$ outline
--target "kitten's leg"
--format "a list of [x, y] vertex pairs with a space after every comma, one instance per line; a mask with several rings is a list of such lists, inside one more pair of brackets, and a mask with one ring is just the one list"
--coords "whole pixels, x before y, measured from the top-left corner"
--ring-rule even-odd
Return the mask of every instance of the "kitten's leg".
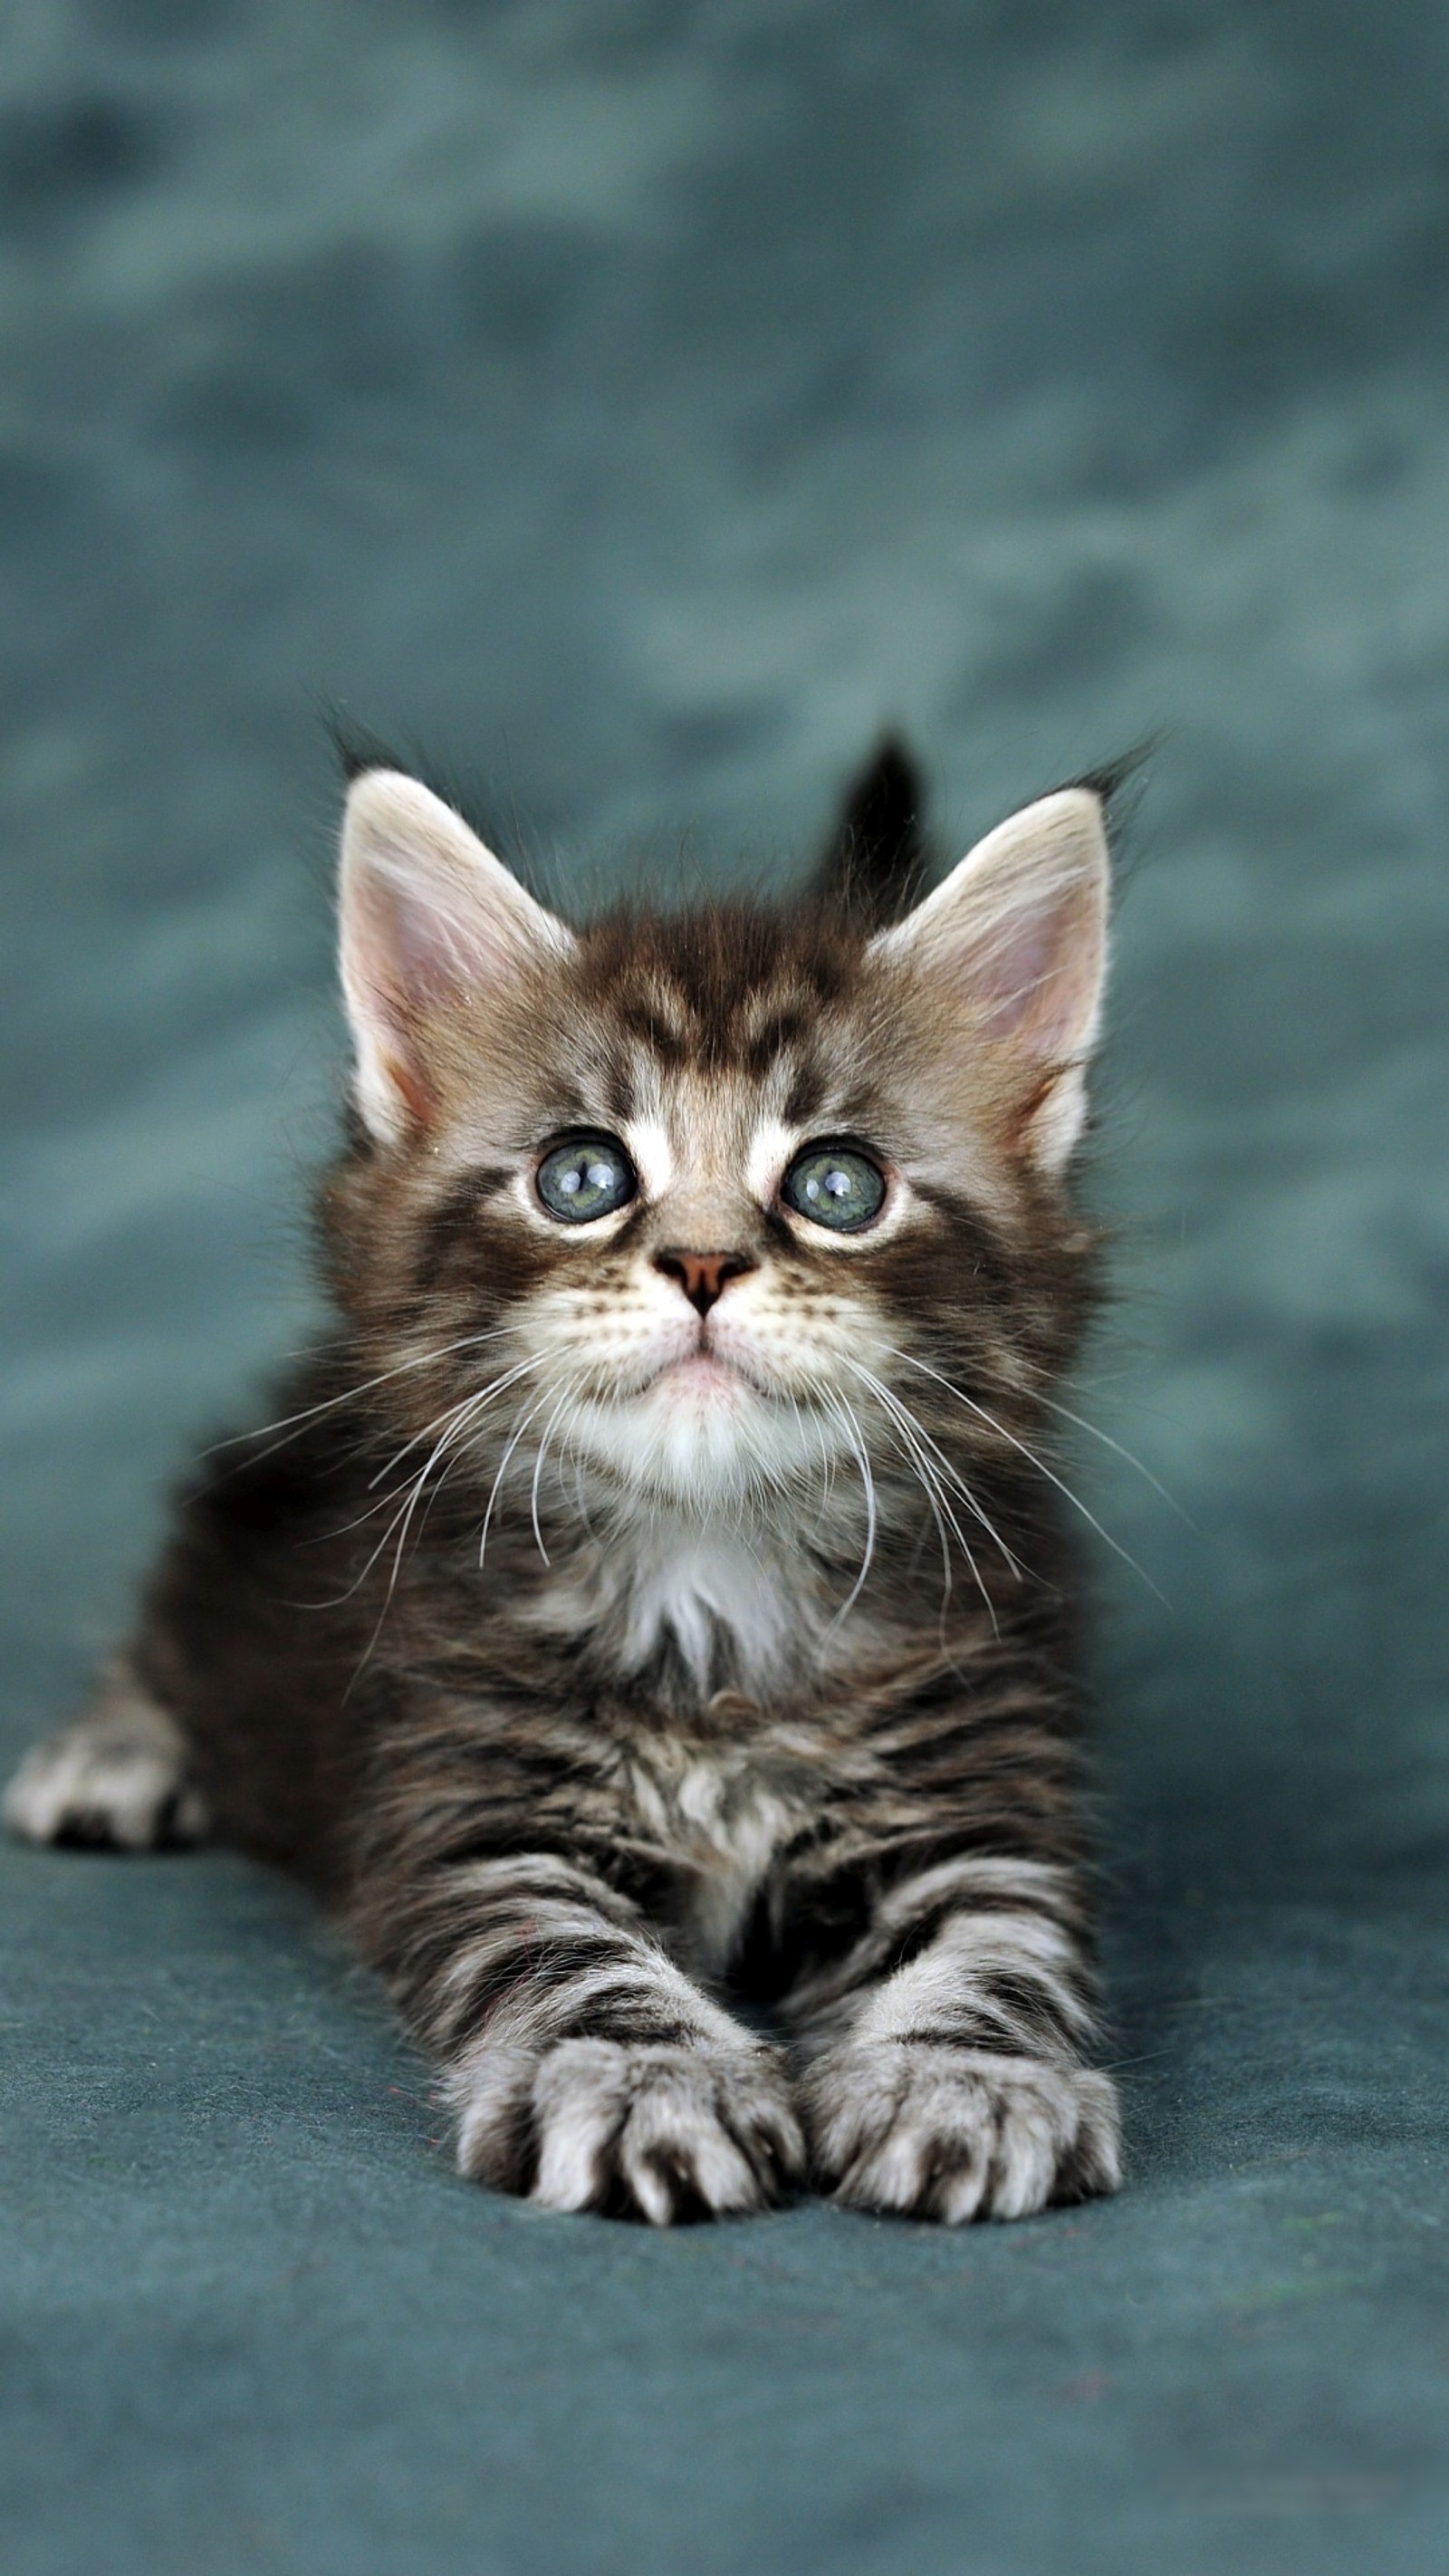
[[93, 1708], [77, 1724], [36, 1747], [22, 1763], [4, 1795], [3, 1818], [13, 1834], [30, 1841], [109, 1847], [133, 1851], [196, 1843], [206, 1838], [210, 1822], [205, 1801], [191, 1777], [185, 1740], [174, 1718], [145, 1690], [122, 1661], [109, 1675]]
[[1013, 2218], [1117, 2188], [1121, 2178], [1118, 2111], [1111, 2079], [1081, 2063], [1093, 2032], [1092, 1984], [1070, 1872], [1026, 1859], [963, 1857], [936, 1864], [896, 1883], [881, 1897], [868, 1930], [843, 1960], [796, 1990], [789, 2007], [812, 2059], [800, 2090], [816, 2173], [838, 2198], [855, 2206], [959, 2223], [978, 2217]]
[[782, 2198], [803, 2171], [804, 2147], [780, 2054], [736, 2023], [691, 1982], [647, 1929], [637, 1908], [593, 1873], [563, 1856], [546, 1854], [435, 1865], [382, 1901], [364, 1891], [359, 1924], [364, 1948], [382, 1968], [414, 2031], [445, 2068], [445, 2088], [458, 2122], [458, 2164], [466, 2175], [557, 2209], [670, 2221], [758, 2209]]

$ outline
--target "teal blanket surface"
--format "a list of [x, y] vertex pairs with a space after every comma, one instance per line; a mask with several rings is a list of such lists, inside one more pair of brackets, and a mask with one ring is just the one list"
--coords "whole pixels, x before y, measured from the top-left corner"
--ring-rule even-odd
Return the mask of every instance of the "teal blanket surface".
[[319, 699], [450, 767], [564, 899], [624, 883], [768, 882], [814, 846], [836, 787], [884, 723], [905, 724], [933, 765], [943, 849], [1148, 734], [1159, 743], [1128, 839], [1093, 1191], [1114, 1233], [1119, 1310], [1081, 1381], [1075, 1484], [1102, 1531], [1097, 1671], [1106, 1948], [1132, 2173], [1114, 2204], [955, 2235], [805, 2205], [769, 2221], [660, 2235], [505, 2204], [453, 2177], [427, 2083], [369, 1987], [292, 1889], [225, 1855], [140, 1861], [3, 1851], [0, 2562], [23, 2576], [1241, 2576], [1440, 2576], [1449, 2562], [1449, 1726], [1445, 1706], [1449, 569], [1449, 12], [1427, 0], [1350, 11], [1227, 0], [502, 0], [488, 9], [395, 0], [16, 0], [0, 61], [0, 955], [2, 959], [4, 1756], [74, 1705], [156, 1537], [166, 1476], [311, 1328], [299, 1215], [342, 1078], [328, 939], [332, 782]]

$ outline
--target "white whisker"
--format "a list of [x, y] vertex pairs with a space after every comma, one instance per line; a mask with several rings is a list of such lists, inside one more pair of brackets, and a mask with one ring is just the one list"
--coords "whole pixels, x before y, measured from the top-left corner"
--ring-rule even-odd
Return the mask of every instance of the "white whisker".
[[478, 1562], [481, 1569], [485, 1557], [487, 1540], [494, 1511], [507, 1470], [527, 1427], [547, 1400], [549, 1389], [525, 1412], [513, 1431], [504, 1450], [490, 1493], [480, 1535]]
[[[244, 1433], [228, 1436], [201, 1451], [201, 1457], [211, 1457], [279, 1431], [291, 1435], [320, 1416], [347, 1404], [410, 1371], [431, 1366], [462, 1349], [502, 1337], [507, 1328], [501, 1327], [467, 1336], [404, 1361], [397, 1366], [289, 1417], [283, 1417]], [[259, 1463], [288, 1442], [284, 1439], [255, 1454], [248, 1463]]]
[[370, 1487], [375, 1487], [384, 1477], [393, 1473], [404, 1458], [423, 1443], [437, 1426], [464, 1411], [482, 1404], [537, 1366], [537, 1361], [524, 1359], [485, 1386], [454, 1402], [416, 1432], [370, 1480]]
[[[846, 1364], [869, 1386], [886, 1413], [887, 1420], [931, 1508], [942, 1545], [945, 1579], [944, 1611], [951, 1587], [950, 1556], [947, 1523], [954, 1535], [985, 1606], [994, 1633], [999, 1633], [995, 1608], [973, 1552], [951, 1504], [944, 1483], [923, 1446], [930, 1438], [908, 1409], [873, 1373], [850, 1361]], [[1014, 1560], [1003, 1550], [1013, 1571], [1017, 1571]], [[951, 1464], [939, 1451], [948, 1472]]]
[[540, 1556], [546, 1567], [551, 1563], [542, 1535], [539, 1516], [539, 1487], [548, 1440], [563, 1408], [572, 1400], [566, 1391], [559, 1399], [541, 1434], [532, 1479], [530, 1498], [530, 1515], [533, 1532]]
[[[540, 1364], [531, 1360], [519, 1364], [483, 1388], [463, 1397], [437, 1416], [387, 1462], [387, 1466], [370, 1480], [370, 1488], [380, 1481], [381, 1475], [391, 1474], [410, 1450], [442, 1423], [451, 1426], [439, 1448], [453, 1443], [471, 1418], [478, 1418], [508, 1387]], [[350, 1522], [324, 1533], [327, 1540], [348, 1534], [399, 1500], [400, 1496], [410, 1491], [415, 1480], [410, 1475], [401, 1486], [395, 1486]]]
[[851, 1590], [831, 1624], [831, 1633], [841, 1625], [858, 1599], [867, 1579], [874, 1556], [877, 1530], [877, 1506], [875, 1486], [867, 1449], [856, 1417], [847, 1400], [833, 1390], [823, 1389], [827, 1402], [840, 1418], [860, 1471], [867, 1524], [861, 1563]]
[[[1017, 1580], [1023, 1579], [1024, 1569], [981, 1504], [957, 1466], [898, 1393], [860, 1363], [848, 1362], [858, 1376], [864, 1379], [884, 1405], [905, 1418], [915, 1438], [932, 1453], [937, 1464], [938, 1477], [954, 1490], [997, 1547], [1008, 1569]], [[975, 1571], [971, 1550], [964, 1550]]]
[[974, 1399], [968, 1396], [937, 1370], [908, 1353], [893, 1349], [891, 1354], [931, 1378], [1011, 1445], [1049, 1482], [1058, 1490], [1103, 1541], [1147, 1586], [1164, 1607], [1170, 1607], [1160, 1590], [1137, 1561], [1102, 1525], [1090, 1510], [1063, 1480], [1023, 1441]]
[[1036, 1393], [1036, 1400], [1094, 1438], [1139, 1473], [1153, 1490], [1190, 1529], [1196, 1527], [1188, 1513], [1171, 1493], [1135, 1454], [1092, 1422], [1038, 1389]]

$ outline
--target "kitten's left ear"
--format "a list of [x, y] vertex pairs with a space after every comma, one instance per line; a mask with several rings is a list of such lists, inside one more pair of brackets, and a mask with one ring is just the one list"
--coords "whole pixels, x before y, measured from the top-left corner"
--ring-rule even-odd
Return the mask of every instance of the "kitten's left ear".
[[976, 1059], [981, 1050], [1007, 1080], [1017, 1144], [1044, 1171], [1063, 1169], [1081, 1132], [1086, 1110], [1086, 1069], [1099, 1027], [1106, 968], [1109, 862], [1102, 799], [1091, 787], [1074, 787], [1047, 796], [1008, 819], [984, 838], [904, 921], [876, 936], [870, 953], [909, 972], [938, 1003], [951, 1052]]

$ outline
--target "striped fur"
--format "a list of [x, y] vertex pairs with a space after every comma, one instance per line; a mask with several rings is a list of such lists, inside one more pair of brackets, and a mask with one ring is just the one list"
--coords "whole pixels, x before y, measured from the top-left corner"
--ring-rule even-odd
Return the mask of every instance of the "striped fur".
[[[764, 2207], [813, 2180], [847, 2202], [958, 2222], [1114, 2189], [1120, 2166], [1111, 2084], [1090, 2068], [1095, 2008], [1078, 1824], [1076, 1579], [1052, 1437], [1054, 1383], [1071, 1361], [1094, 1294], [1094, 1247], [1065, 1181], [1100, 982], [1096, 807], [1082, 790], [1004, 828], [948, 886], [908, 913], [881, 882], [784, 906], [611, 917], [579, 933], [551, 920], [418, 788], [355, 786], [344, 882], [344, 969], [359, 1051], [358, 1118], [320, 1201], [337, 1332], [283, 1390], [276, 1424], [212, 1455], [186, 1492], [131, 1647], [89, 1721], [31, 1759], [10, 1792], [9, 1822], [34, 1840], [223, 1838], [302, 1874], [339, 1911], [443, 2078], [466, 2174], [557, 2208], [668, 2220]], [[780, 1176], [811, 1136], [862, 1139], [885, 1176], [884, 1206], [866, 1231], [830, 1237], [787, 1203]], [[639, 1177], [627, 1203], [571, 1231], [541, 1207], [535, 1173], [549, 1137], [576, 1129], [615, 1137]], [[895, 770], [882, 809], [912, 883], [921, 847]], [[706, 1312], [686, 1287], [705, 1253], [727, 1264]], [[860, 816], [839, 848], [859, 874]]]

